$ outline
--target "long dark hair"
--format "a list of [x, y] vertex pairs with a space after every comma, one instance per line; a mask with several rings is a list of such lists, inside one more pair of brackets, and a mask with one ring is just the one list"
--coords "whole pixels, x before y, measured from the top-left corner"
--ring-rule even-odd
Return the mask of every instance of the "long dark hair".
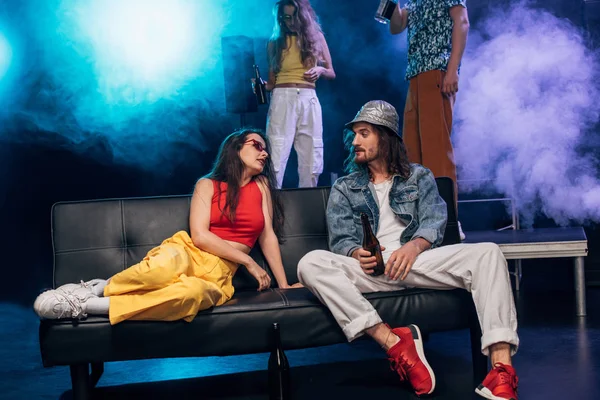
[[272, 35], [269, 41], [267, 49], [269, 65], [275, 74], [279, 73], [281, 66], [281, 57], [284, 50], [287, 49], [287, 36], [283, 29], [284, 24], [283, 20], [284, 7], [289, 5], [295, 7], [295, 17], [299, 23], [298, 26], [297, 38], [299, 45], [302, 64], [307, 68], [311, 68], [317, 65], [320, 60], [322, 52], [319, 37], [322, 33], [318, 18], [308, 0], [280, 0], [274, 5], [273, 14], [275, 21]]
[[[403, 142], [393, 131], [386, 127], [378, 125], [372, 124], [373, 130], [379, 135], [378, 148], [379, 156], [383, 158], [387, 165], [389, 175], [400, 175], [403, 179], [407, 179], [410, 175], [410, 164], [405, 146]], [[350, 153], [344, 162], [344, 168], [345, 172], [350, 173], [357, 171], [368, 170], [366, 163], [356, 164], [355, 159], [354, 147], [352, 144], [355, 134], [351, 129], [346, 129], [344, 141], [345, 147]]]
[[[266, 150], [270, 155], [270, 142], [262, 129], [250, 128], [249, 127], [240, 129], [230, 134], [223, 142], [220, 147], [211, 172], [204, 177], [215, 181], [227, 183], [226, 202], [225, 207], [221, 209], [222, 215], [226, 215], [234, 223], [236, 216], [236, 211], [239, 201], [240, 187], [244, 166], [239, 154], [246, 141], [247, 136], [253, 133], [261, 136], [266, 144]], [[271, 158], [268, 157], [261, 173], [253, 179], [255, 180], [262, 176], [267, 182], [272, 201], [273, 214], [272, 218], [274, 231], [278, 238], [280, 238], [284, 222], [283, 211], [283, 206], [279, 198], [279, 194], [276, 188], [276, 180]], [[221, 188], [219, 184], [217, 195], [221, 196]]]

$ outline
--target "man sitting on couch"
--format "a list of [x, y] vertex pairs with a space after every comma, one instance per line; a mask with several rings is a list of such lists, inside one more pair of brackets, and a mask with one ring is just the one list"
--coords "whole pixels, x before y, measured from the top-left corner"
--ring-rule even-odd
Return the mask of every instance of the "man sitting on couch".
[[[301, 259], [298, 266], [298, 279], [328, 307], [349, 341], [367, 333], [387, 352], [392, 368], [398, 372], [401, 380], [408, 380], [418, 395], [432, 393], [435, 388], [435, 376], [425, 357], [419, 328], [415, 325], [391, 328], [383, 322], [371, 304], [363, 297], [362, 293], [396, 290], [409, 287], [437, 289], [463, 288], [472, 293], [482, 331], [482, 353], [491, 357], [493, 368], [475, 392], [488, 399], [517, 399], [517, 377], [510, 358], [518, 349], [517, 320], [506, 261], [498, 246], [492, 243], [462, 244], [440, 247], [446, 223], [446, 205], [439, 195], [432, 172], [420, 165], [409, 163], [398, 125], [398, 114], [393, 106], [383, 101], [371, 101], [364, 105], [353, 120], [346, 124], [346, 144], [350, 151], [346, 164], [348, 175], [337, 180], [332, 187], [327, 208], [330, 251], [314, 250]], [[361, 246], [363, 235], [360, 213], [366, 213], [381, 246], [385, 270], [383, 275], [373, 276], [376, 258]]]

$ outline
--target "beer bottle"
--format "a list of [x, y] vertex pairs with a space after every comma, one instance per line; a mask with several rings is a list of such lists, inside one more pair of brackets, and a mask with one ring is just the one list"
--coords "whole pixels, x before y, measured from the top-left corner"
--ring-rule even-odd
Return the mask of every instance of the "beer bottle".
[[260, 74], [258, 65], [254, 65], [255, 85], [254, 83], [255, 90], [255, 94], [259, 105], [266, 104], [267, 102], [267, 93], [265, 83], [262, 79]]
[[278, 323], [274, 323], [272, 333], [273, 337], [272, 346], [272, 350], [268, 362], [268, 377], [269, 399], [272, 400], [286, 400], [290, 399], [290, 370], [289, 363], [283, 349], [281, 341], [280, 329]]
[[373, 232], [367, 215], [365, 213], [361, 213], [361, 218], [363, 230], [363, 240], [362, 247], [366, 250], [370, 251], [371, 255], [376, 257], [377, 264], [373, 270], [373, 276], [378, 276], [383, 274], [385, 270], [385, 266], [382, 255], [380, 244]]

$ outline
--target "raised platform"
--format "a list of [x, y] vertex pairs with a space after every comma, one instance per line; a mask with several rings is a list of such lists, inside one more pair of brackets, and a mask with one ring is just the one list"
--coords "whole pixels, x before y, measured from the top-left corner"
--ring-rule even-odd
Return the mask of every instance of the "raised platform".
[[543, 228], [515, 230], [493, 231], [468, 231], [465, 243], [492, 242], [498, 244], [507, 259], [553, 258], [566, 257], [574, 257], [587, 256], [588, 252], [587, 239], [583, 227], [571, 227], [567, 228]]
[[[588, 254], [587, 238], [583, 227], [574, 227], [562, 228], [541, 228], [517, 230], [491, 231], [472, 231], [466, 232], [466, 239], [463, 243], [473, 243], [490, 242], [498, 244], [506, 258], [515, 260], [541, 258], [556, 258], [567, 257], [574, 258], [574, 269], [577, 312], [577, 316], [586, 316], [584, 257]], [[516, 274], [517, 284], [520, 277], [520, 270]]]

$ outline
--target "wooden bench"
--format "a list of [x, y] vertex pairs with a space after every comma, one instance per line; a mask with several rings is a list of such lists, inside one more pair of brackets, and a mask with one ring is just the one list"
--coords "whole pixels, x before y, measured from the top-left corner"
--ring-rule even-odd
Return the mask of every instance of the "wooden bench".
[[[464, 243], [492, 242], [498, 244], [507, 260], [535, 259], [540, 258], [557, 258], [568, 257], [574, 259], [574, 268], [577, 316], [586, 316], [586, 294], [585, 281], [584, 258], [588, 253], [587, 237], [582, 227], [559, 228], [540, 228], [494, 231], [472, 231], [466, 232], [466, 239]], [[515, 273], [517, 291], [521, 277], [520, 264], [518, 264]]]

